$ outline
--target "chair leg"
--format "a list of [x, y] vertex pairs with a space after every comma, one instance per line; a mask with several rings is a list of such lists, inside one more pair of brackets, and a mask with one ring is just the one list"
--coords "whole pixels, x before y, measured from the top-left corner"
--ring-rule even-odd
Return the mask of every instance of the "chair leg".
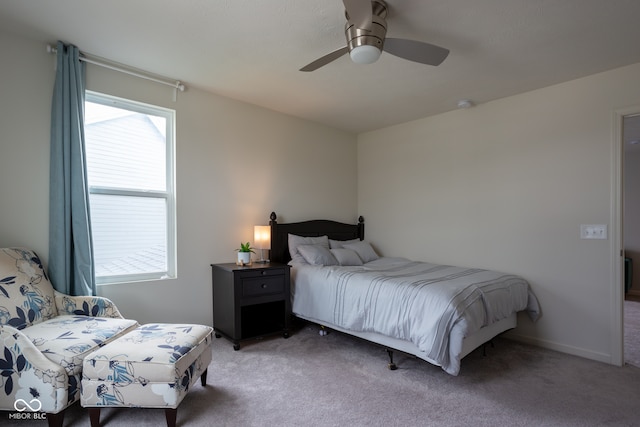
[[51, 427], [62, 427], [63, 425], [64, 413], [64, 409], [63, 411], [53, 414], [55, 413], [47, 413], [47, 418], [48, 426]]
[[169, 408], [165, 409], [165, 415], [166, 419], [167, 427], [176, 427], [177, 412], [177, 408], [173, 409], [172, 408]]
[[207, 369], [205, 369], [201, 376], [201, 384], [204, 388], [206, 386], [207, 378]]
[[90, 423], [91, 427], [99, 427], [100, 425], [100, 408], [96, 407], [89, 407], [88, 410], [90, 421]]

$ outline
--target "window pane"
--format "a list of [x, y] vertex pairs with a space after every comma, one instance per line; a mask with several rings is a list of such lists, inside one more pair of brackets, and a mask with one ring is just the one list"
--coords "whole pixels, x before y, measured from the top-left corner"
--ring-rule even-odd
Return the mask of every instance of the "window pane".
[[90, 186], [161, 191], [166, 191], [166, 118], [127, 110], [90, 102], [85, 102], [85, 134], [87, 153], [88, 182]]
[[95, 194], [90, 194], [90, 201], [96, 277], [135, 274], [167, 271], [166, 236], [166, 229], [167, 207], [165, 198], [138, 197]]
[[175, 111], [151, 105], [87, 91], [85, 103], [85, 133], [87, 168], [87, 179], [89, 185], [96, 280], [97, 284], [176, 278], [174, 168], [174, 148]]

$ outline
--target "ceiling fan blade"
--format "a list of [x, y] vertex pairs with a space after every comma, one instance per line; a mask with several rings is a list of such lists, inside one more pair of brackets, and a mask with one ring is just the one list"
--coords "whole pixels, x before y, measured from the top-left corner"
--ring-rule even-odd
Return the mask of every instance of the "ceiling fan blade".
[[335, 60], [345, 54], [349, 51], [347, 46], [336, 50], [320, 58], [301, 68], [300, 71], [308, 72], [313, 71]]
[[438, 46], [423, 42], [411, 40], [394, 38], [386, 38], [384, 42], [384, 51], [401, 58], [416, 62], [435, 66], [440, 65], [449, 54], [449, 50]]
[[371, 0], [342, 0], [349, 19], [357, 28], [365, 30], [370, 30], [372, 25], [372, 5]]

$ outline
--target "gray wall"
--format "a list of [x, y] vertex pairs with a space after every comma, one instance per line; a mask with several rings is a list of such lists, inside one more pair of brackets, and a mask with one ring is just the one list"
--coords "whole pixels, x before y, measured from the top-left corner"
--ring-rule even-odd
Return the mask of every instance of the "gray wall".
[[[176, 168], [178, 279], [100, 286], [99, 293], [112, 299], [124, 315], [142, 322], [179, 322], [212, 323], [211, 281], [210, 263], [234, 262], [239, 241], [253, 241], [253, 225], [268, 225], [270, 212], [276, 211], [281, 221], [292, 221], [320, 217], [355, 223], [357, 219], [356, 174], [357, 141], [355, 135], [190, 88], [173, 102], [172, 88], [90, 65], [87, 70], [87, 89], [175, 109], [177, 118]], [[0, 228], [0, 246], [27, 246], [37, 251], [46, 263], [48, 256], [48, 218], [50, 109], [54, 77], [54, 57], [46, 53], [44, 44], [0, 34], [0, 46], [6, 58], [0, 65], [0, 192], [2, 198]]]
[[616, 140], [615, 112], [635, 105], [640, 112], [640, 64], [626, 67], [481, 105], [359, 135], [358, 150], [358, 210], [367, 216], [367, 236], [382, 253], [441, 263], [496, 269], [522, 275], [529, 281], [540, 302], [543, 315], [535, 325], [522, 315], [520, 325], [512, 336], [562, 351], [612, 363], [619, 363], [621, 343], [614, 338], [620, 331], [621, 290], [614, 281], [616, 250], [610, 240], [580, 240], [580, 224], [606, 224], [614, 234], [616, 223], [612, 208], [615, 195], [615, 176], [622, 173], [614, 167], [615, 150], [621, 151], [621, 142]]

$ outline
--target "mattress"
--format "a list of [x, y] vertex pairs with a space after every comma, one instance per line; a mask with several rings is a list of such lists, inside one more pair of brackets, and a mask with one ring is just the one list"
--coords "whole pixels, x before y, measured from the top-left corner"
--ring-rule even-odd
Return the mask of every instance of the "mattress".
[[362, 337], [377, 336], [376, 342], [385, 341], [379, 337], [387, 337], [399, 347], [414, 348], [421, 358], [439, 366], [452, 375], [458, 375], [461, 359], [468, 351], [462, 343], [465, 338], [491, 328], [501, 331], [505, 320], [511, 325], [516, 312], [526, 310], [534, 321], [539, 314], [538, 304], [527, 281], [521, 277], [496, 271], [417, 262], [402, 258], [383, 257], [360, 266], [316, 266], [299, 263], [292, 264], [292, 311], [297, 316]]

